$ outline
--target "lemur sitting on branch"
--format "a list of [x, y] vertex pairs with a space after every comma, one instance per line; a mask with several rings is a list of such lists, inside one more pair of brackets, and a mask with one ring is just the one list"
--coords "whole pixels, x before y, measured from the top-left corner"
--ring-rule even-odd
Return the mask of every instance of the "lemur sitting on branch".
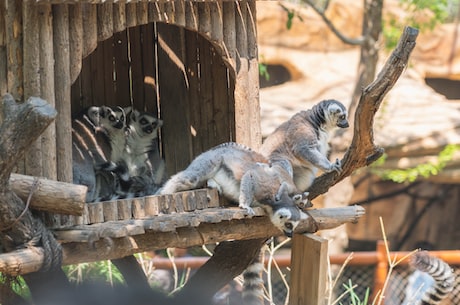
[[239, 206], [247, 210], [249, 214], [254, 214], [252, 207], [259, 205], [267, 211], [273, 224], [287, 235], [291, 236], [299, 221], [309, 217], [296, 206], [305, 198], [297, 189], [292, 180], [292, 175], [281, 166], [277, 165], [270, 166], [265, 157], [245, 146], [235, 143], [224, 143], [205, 152], [196, 157], [186, 169], [172, 176], [159, 191], [158, 194], [168, 194], [208, 186], [217, 189], [221, 195], [234, 202], [239, 202]]
[[261, 153], [270, 160], [271, 165], [278, 163], [283, 166], [289, 171], [293, 171], [293, 179], [296, 186], [300, 191], [307, 191], [313, 182], [319, 169], [325, 172], [337, 171], [341, 172], [341, 164], [338, 159], [333, 163], [329, 161], [327, 156], [329, 151], [329, 138], [333, 130], [337, 128], [346, 128], [350, 126], [347, 120], [347, 111], [344, 105], [338, 101], [334, 100], [323, 100], [308, 110], [299, 112], [275, 129], [275, 131], [266, 138], [261, 148]]

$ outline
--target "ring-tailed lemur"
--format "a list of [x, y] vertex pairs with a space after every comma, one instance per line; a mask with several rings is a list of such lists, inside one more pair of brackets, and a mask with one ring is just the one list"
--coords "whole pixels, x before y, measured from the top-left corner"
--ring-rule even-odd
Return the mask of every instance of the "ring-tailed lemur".
[[450, 294], [454, 287], [455, 279], [455, 275], [451, 267], [441, 259], [430, 255], [425, 251], [421, 251], [416, 253], [411, 257], [410, 264], [417, 270], [424, 273], [432, 278], [434, 281], [430, 287], [423, 287], [423, 280], [420, 280], [424, 274], [418, 275], [419, 281], [414, 277], [411, 278], [406, 289], [406, 299], [403, 303], [403, 305], [413, 304], [416, 305], [437, 305]]
[[253, 214], [252, 206], [260, 206], [266, 210], [270, 217], [271, 222], [287, 236], [291, 236], [300, 220], [308, 218], [306, 214], [299, 209], [297, 205], [302, 201], [303, 197], [297, 190], [288, 174], [279, 172], [277, 168], [271, 167], [262, 155], [242, 145], [234, 143], [224, 143], [205, 152], [196, 157], [186, 169], [172, 176], [159, 191], [158, 194], [168, 194], [207, 186], [217, 188], [219, 193], [231, 201], [238, 202], [240, 207], [246, 209], [249, 214]]
[[126, 144], [123, 151], [121, 162], [117, 162], [118, 173], [120, 180], [121, 192], [124, 193], [124, 197], [130, 197], [150, 195], [155, 193], [164, 181], [165, 168], [165, 164], [159, 153], [158, 132], [163, 122], [151, 114], [135, 110], [130, 107], [122, 109], [126, 114], [128, 121], [126, 128]]
[[282, 124], [271, 134], [266, 138], [261, 148], [261, 153], [268, 158], [273, 164], [282, 161], [286, 164], [285, 160], [289, 161], [292, 167], [294, 180], [295, 184], [300, 191], [306, 191], [311, 185], [316, 176], [318, 168], [325, 172], [337, 171], [341, 172], [341, 164], [338, 159], [333, 163], [328, 160], [327, 156], [329, 149], [329, 137], [332, 131], [337, 128], [346, 128], [350, 125], [347, 120], [347, 111], [344, 105], [338, 101], [334, 100], [323, 100], [308, 110], [299, 112]]
[[104, 145], [106, 140], [104, 134], [100, 132], [100, 107], [93, 106], [83, 110], [72, 119], [72, 155], [73, 183], [88, 186], [86, 202], [92, 202], [99, 199], [99, 186], [97, 182], [95, 168], [96, 164], [103, 164], [109, 161], [106, 155], [107, 151]]

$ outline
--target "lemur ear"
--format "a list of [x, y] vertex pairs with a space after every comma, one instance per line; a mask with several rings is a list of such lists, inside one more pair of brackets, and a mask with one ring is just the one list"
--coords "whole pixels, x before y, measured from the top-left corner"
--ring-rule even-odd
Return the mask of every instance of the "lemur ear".
[[275, 197], [276, 202], [277, 201], [281, 200], [281, 198], [283, 194], [283, 193], [287, 193], [288, 191], [288, 186], [286, 182], [283, 182], [280, 186], [280, 187]]

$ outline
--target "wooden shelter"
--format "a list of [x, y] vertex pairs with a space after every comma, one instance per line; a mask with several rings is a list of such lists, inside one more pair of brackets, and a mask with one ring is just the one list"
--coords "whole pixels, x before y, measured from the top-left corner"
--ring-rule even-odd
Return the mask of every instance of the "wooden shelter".
[[[211, 190], [199, 190], [169, 195], [83, 204], [84, 190], [67, 183], [72, 181], [71, 117], [88, 105], [130, 106], [157, 113], [164, 122], [161, 134], [161, 147], [169, 175], [183, 169], [198, 154], [222, 142], [235, 141], [257, 149], [261, 141], [258, 93], [258, 73], [255, 0], [231, 1], [141, 1], [119, 2], [92, 0], [43, 0], [39, 1], [5, 0], [0, 2], [0, 94], [11, 93], [3, 98], [3, 117], [0, 121], [0, 130], [18, 138], [0, 137], [0, 234], [5, 253], [0, 254], [0, 271], [13, 275], [24, 274], [41, 270], [48, 256], [42, 236], [39, 247], [29, 243], [31, 236], [35, 238], [34, 219], [27, 207], [45, 211], [40, 217], [59, 240], [64, 264], [105, 259], [116, 259], [142, 251], [177, 246], [181, 247], [232, 240], [216, 247], [214, 256], [194, 276], [181, 293], [204, 294], [214, 292], [246, 268], [267, 238], [280, 233], [260, 209], [253, 218], [240, 209], [223, 208], [219, 196]], [[298, 234], [293, 258], [296, 274], [292, 291], [293, 304], [305, 304], [302, 299], [313, 305], [324, 299], [327, 242], [313, 238], [306, 241]], [[365, 166], [381, 153], [369, 136], [352, 148], [358, 152], [345, 160], [343, 174], [330, 173], [311, 196], [316, 196], [360, 166]], [[360, 207], [349, 207], [338, 211], [315, 211], [301, 226], [301, 232], [312, 232], [357, 220], [364, 212]], [[387, 67], [375, 90], [381, 92], [372, 108], [366, 103], [362, 124], [368, 126], [383, 96], [403, 70]], [[409, 29], [395, 59], [398, 69], [406, 63], [416, 35]], [[17, 163], [17, 172], [43, 179], [11, 175], [12, 165]], [[310, 273], [317, 279], [300, 285], [303, 276]], [[16, 162], [26, 149], [24, 161]], [[27, 140], [37, 138], [31, 146]], [[27, 243], [27, 249], [16, 249]]]

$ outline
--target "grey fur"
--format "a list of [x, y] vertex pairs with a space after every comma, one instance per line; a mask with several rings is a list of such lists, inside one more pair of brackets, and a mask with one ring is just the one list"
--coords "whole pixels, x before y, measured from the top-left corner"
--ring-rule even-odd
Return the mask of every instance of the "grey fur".
[[261, 206], [269, 213], [272, 223], [290, 237], [300, 220], [308, 216], [300, 210], [297, 205], [302, 199], [302, 194], [298, 194], [289, 174], [283, 167], [270, 166], [267, 159], [260, 154], [242, 145], [230, 142], [219, 145], [197, 156], [186, 169], [171, 177], [159, 191], [158, 194], [168, 194], [207, 186], [217, 188], [219, 193], [231, 201], [238, 202], [240, 207], [246, 209], [249, 214], [253, 214], [252, 206]]
[[288, 170], [292, 169], [294, 182], [297, 187], [300, 191], [306, 191], [310, 187], [314, 180], [319, 169], [325, 172], [337, 171], [341, 172], [341, 164], [338, 159], [334, 162], [330, 162], [327, 157], [329, 150], [329, 138], [333, 130], [337, 128], [347, 128], [349, 125], [347, 119], [348, 114], [344, 105], [338, 101], [334, 100], [324, 100], [314, 106], [309, 110], [301, 111], [282, 124], [271, 134], [266, 138], [261, 148], [261, 153], [269, 159], [272, 164], [281, 163]]

